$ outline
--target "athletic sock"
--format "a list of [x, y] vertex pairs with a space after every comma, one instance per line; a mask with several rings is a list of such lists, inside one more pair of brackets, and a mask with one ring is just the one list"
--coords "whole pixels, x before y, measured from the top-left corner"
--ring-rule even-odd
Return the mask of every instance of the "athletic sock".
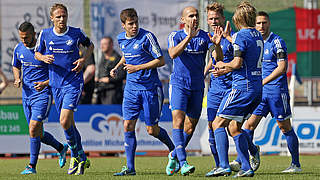
[[[184, 148], [186, 148], [191, 139], [193, 135], [193, 133], [191, 134], [187, 134], [184, 130], [183, 132], [183, 136]], [[176, 150], [173, 150], [172, 155], [172, 157], [177, 157]]]
[[179, 161], [181, 168], [183, 165], [186, 161], [186, 153], [184, 143], [183, 129], [173, 129], [172, 133], [173, 139], [175, 145], [175, 149], [177, 157]]
[[83, 150], [82, 144], [81, 141], [81, 137], [79, 132], [75, 126], [74, 128], [75, 134], [77, 145], [77, 151], [80, 158], [80, 161], [86, 161], [87, 158]]
[[70, 128], [66, 130], [64, 130], [64, 133], [67, 140], [67, 144], [69, 145], [71, 152], [71, 157], [73, 157], [77, 158], [78, 156], [77, 147], [77, 143], [76, 138], [75, 131], [73, 126], [70, 126]]
[[253, 137], [254, 131], [247, 129], [242, 129], [245, 136], [248, 142], [248, 149], [251, 155], [255, 155], [256, 154], [258, 150], [256, 146], [253, 143]]
[[30, 165], [35, 168], [38, 160], [38, 157], [40, 149], [41, 143], [40, 136], [34, 138], [30, 137]]
[[58, 151], [59, 152], [61, 152], [63, 149], [63, 144], [62, 144], [53, 137], [49, 132], [45, 131], [44, 130], [44, 134], [42, 138], [41, 137], [41, 142], [52, 147]]
[[136, 149], [137, 143], [135, 133], [135, 131], [124, 132], [125, 140], [125, 145], [124, 143], [125, 148], [127, 163], [127, 168], [132, 171], [135, 171], [135, 161], [134, 163]]
[[160, 130], [160, 131], [157, 137], [155, 138], [157, 138], [167, 146], [169, 150], [170, 151], [174, 150], [174, 145], [172, 141], [168, 135], [165, 129], [164, 129], [160, 127], [159, 126]]
[[300, 167], [299, 156], [299, 144], [298, 139], [296, 135], [296, 134], [292, 128], [291, 130], [285, 133], [284, 134], [286, 138], [289, 151], [290, 151], [292, 159], [292, 164], [294, 164], [298, 167]]
[[214, 167], [218, 167], [220, 166], [219, 161], [219, 157], [217, 152], [215, 139], [214, 137], [214, 133], [212, 129], [209, 129], [209, 139], [208, 139], [210, 146], [211, 151], [215, 161], [216, 166]]
[[247, 139], [244, 134], [245, 133], [241, 133], [233, 137], [235, 144], [238, 155], [241, 161], [241, 169], [245, 171], [246, 171], [252, 168], [251, 167], [249, 161], [248, 144]]
[[218, 154], [219, 159], [220, 167], [225, 168], [229, 168], [229, 162], [228, 155], [229, 143], [226, 131], [225, 132], [225, 128], [217, 128], [214, 132], [215, 141], [216, 143], [216, 147]]

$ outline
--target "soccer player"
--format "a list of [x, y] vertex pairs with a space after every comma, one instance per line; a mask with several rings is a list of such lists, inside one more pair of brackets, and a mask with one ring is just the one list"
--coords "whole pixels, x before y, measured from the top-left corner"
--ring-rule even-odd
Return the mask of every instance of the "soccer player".
[[134, 160], [137, 143], [135, 133], [135, 126], [141, 110], [144, 112], [145, 123], [147, 127], [147, 133], [158, 139], [166, 145], [171, 152], [174, 148], [173, 143], [165, 130], [158, 125], [163, 101], [163, 94], [161, 85], [156, 68], [164, 65], [164, 58], [156, 38], [152, 32], [139, 28], [137, 11], [132, 8], [121, 10], [120, 17], [122, 26], [125, 31], [119, 34], [117, 38], [120, 48], [123, 52], [123, 56], [117, 65], [110, 71], [110, 75], [114, 78], [116, 77], [117, 70], [122, 64], [127, 72], [127, 79], [124, 92], [124, 96], [122, 108], [123, 113], [124, 125], [125, 150], [127, 163], [127, 167], [124, 166], [121, 172], [113, 174], [116, 176], [136, 175]]
[[[50, 133], [43, 130], [43, 120], [47, 119], [52, 101], [52, 97], [51, 92], [48, 86], [48, 65], [43, 62], [37, 61], [34, 57], [34, 48], [36, 44], [35, 32], [32, 24], [28, 22], [24, 22], [19, 27], [19, 35], [21, 42], [16, 45], [13, 54], [13, 60], [12, 62], [14, 78], [14, 86], [18, 88], [21, 86], [21, 78], [22, 80], [22, 99], [24, 112], [29, 126], [30, 144], [30, 161], [25, 170], [20, 173], [23, 174], [36, 174], [36, 168], [41, 142], [51, 146], [59, 152], [59, 164], [61, 168], [65, 165], [66, 159], [66, 153], [68, 149], [68, 145], [63, 145], [54, 138]], [[22, 70], [22, 76], [20, 75]]]
[[[215, 168], [206, 174], [206, 177], [214, 176], [213, 172], [219, 167], [219, 159], [216, 147], [212, 125], [212, 123], [216, 116], [216, 114], [223, 97], [225, 96], [229, 89], [231, 89], [231, 81], [232, 83], [231, 73], [217, 77], [213, 76], [222, 72], [218, 72], [212, 65], [217, 63], [217, 57], [216, 53], [213, 53], [211, 58], [205, 70], [205, 76], [209, 71], [214, 73], [211, 76], [209, 91], [207, 95], [207, 112], [208, 120], [209, 136], [209, 140], [210, 148], [216, 164]], [[232, 37], [231, 37], [234, 33], [231, 29], [228, 21], [225, 27], [225, 19], [223, 11], [224, 7], [222, 4], [215, 2], [214, 3], [207, 5], [207, 22], [213, 31], [217, 28], [224, 28], [225, 30], [222, 38], [220, 43], [221, 45], [224, 57], [223, 58], [223, 62], [230, 62], [233, 58], [233, 54]]]
[[[53, 23], [53, 27], [41, 31], [38, 40], [35, 50], [35, 58], [48, 64], [49, 64], [49, 84], [52, 88], [53, 96], [55, 100], [55, 104], [60, 116], [60, 123], [63, 129], [69, 146], [71, 150], [71, 156], [70, 165], [68, 170], [68, 174], [77, 174], [75, 175], [83, 174], [85, 169], [90, 166], [90, 162], [87, 158], [82, 148], [80, 134], [75, 125], [74, 116], [74, 111], [76, 110], [83, 87], [83, 74], [82, 69], [85, 62], [90, 56], [92, 53], [94, 46], [88, 37], [84, 34], [80, 28], [75, 28], [67, 25], [68, 12], [66, 7], [62, 4], [55, 4], [51, 7], [50, 14], [50, 18]], [[88, 48], [81, 59], [79, 56], [79, 43]]]
[[[250, 140], [252, 144], [254, 131], [263, 116], [266, 117], [270, 111], [272, 117], [276, 120], [281, 131], [285, 135], [289, 151], [291, 154], [292, 161], [290, 166], [282, 172], [287, 173], [300, 172], [301, 168], [299, 160], [299, 144], [298, 139], [291, 125], [290, 117], [291, 117], [290, 101], [286, 73], [288, 60], [286, 44], [282, 38], [270, 31], [270, 21], [269, 16], [266, 12], [260, 11], [256, 18], [256, 29], [261, 33], [264, 40], [264, 51], [262, 64], [263, 74], [262, 73], [263, 81], [263, 92], [262, 101], [245, 124], [245, 129], [250, 136]], [[258, 169], [260, 162], [254, 155], [251, 161], [252, 169]], [[237, 160], [234, 164], [239, 163]]]
[[204, 88], [204, 72], [206, 53], [210, 46], [214, 43], [216, 53], [220, 60], [222, 60], [223, 56], [220, 44], [222, 33], [219, 28], [216, 28], [215, 35], [210, 39], [207, 33], [202, 30], [198, 29], [199, 19], [198, 9], [190, 6], [183, 9], [181, 18], [181, 22], [185, 25], [182, 30], [172, 32], [168, 38], [169, 54], [173, 61], [173, 71], [170, 78], [170, 102], [173, 119], [173, 130], [172, 134], [175, 145], [175, 150], [169, 153], [168, 157], [169, 159], [166, 169], [166, 173], [170, 176], [179, 171], [181, 166], [181, 175], [187, 175], [194, 172], [195, 168], [194, 166], [188, 164], [186, 160], [186, 153], [185, 149], [191, 138], [201, 114]]
[[241, 2], [236, 9], [233, 18], [233, 22], [239, 31], [232, 36], [232, 39], [234, 51], [234, 59], [228, 63], [218, 61], [215, 68], [222, 69], [227, 69], [232, 70], [232, 88], [223, 98], [218, 110], [217, 115], [213, 123], [214, 134], [220, 163], [220, 167], [213, 173], [216, 176], [227, 176], [231, 174], [228, 158], [228, 147], [227, 134], [224, 127], [228, 127], [229, 134], [233, 137], [238, 155], [240, 158], [242, 165], [241, 170], [233, 177], [250, 177], [254, 176], [254, 171], [251, 169], [249, 161], [248, 144], [248, 137], [247, 133], [242, 131], [241, 128], [243, 122], [247, 117], [257, 106], [261, 102], [262, 90], [261, 65], [263, 46], [263, 40], [261, 35], [255, 28], [255, 23], [256, 11], [254, 7], [247, 2]]

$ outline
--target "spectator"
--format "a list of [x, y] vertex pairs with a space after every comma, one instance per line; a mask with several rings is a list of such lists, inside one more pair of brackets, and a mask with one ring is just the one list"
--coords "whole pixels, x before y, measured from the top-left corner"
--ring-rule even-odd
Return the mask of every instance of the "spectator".
[[[83, 69], [84, 73], [83, 72], [84, 86], [82, 93], [80, 101], [80, 104], [92, 104], [92, 98], [95, 86], [95, 72], [96, 70], [95, 65], [95, 61], [93, 53], [92, 54], [89, 59], [85, 62]], [[81, 45], [80, 52], [80, 56], [82, 57], [84, 56], [83, 52], [85, 52], [85, 48], [82, 46]]]
[[102, 53], [101, 59], [98, 67], [98, 76], [96, 80], [97, 82], [97, 104], [122, 104], [123, 94], [123, 81], [125, 80], [126, 72], [121, 68], [118, 69], [117, 75], [115, 78], [111, 78], [110, 73], [110, 72], [117, 64], [120, 61], [121, 57], [113, 48], [113, 41], [111, 37], [103, 37], [100, 42], [100, 46]]

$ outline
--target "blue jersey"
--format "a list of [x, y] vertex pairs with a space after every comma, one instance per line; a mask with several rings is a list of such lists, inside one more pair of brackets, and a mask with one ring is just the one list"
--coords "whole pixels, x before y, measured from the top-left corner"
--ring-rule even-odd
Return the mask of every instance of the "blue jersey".
[[[219, 90], [223, 90], [231, 88], [232, 80], [232, 74], [231, 72], [224, 75], [217, 77], [213, 77], [215, 76], [211, 75], [210, 88], [219, 89]], [[220, 44], [223, 54], [223, 62], [227, 63], [233, 60], [233, 47], [231, 42], [226, 39], [227, 38], [222, 37]], [[212, 56], [213, 65], [217, 64], [216, 63], [215, 59]], [[233, 33], [235, 32], [231, 31], [231, 35], [235, 34]], [[210, 34], [213, 36], [213, 33]], [[213, 68], [214, 70], [214, 67]]]
[[[117, 37], [119, 45], [125, 59], [126, 64], [136, 65], [143, 64], [147, 63], [162, 56], [163, 56], [162, 52], [156, 38], [154, 34], [139, 27], [139, 33], [134, 37], [127, 37], [125, 32], [120, 33]], [[149, 90], [153, 89], [158, 86], [161, 86], [161, 83], [159, 79], [157, 69], [153, 68], [154, 69], [145, 69], [132, 73], [127, 73], [125, 89], [129, 90]]]
[[260, 33], [256, 29], [250, 28], [248, 29], [242, 29], [236, 33], [232, 36], [233, 42], [234, 51], [241, 51], [241, 56], [243, 60], [242, 66], [238, 69], [235, 69], [232, 73], [232, 89], [251, 89], [262, 88], [262, 79], [261, 74], [263, 46], [263, 39]]
[[[277, 35], [271, 32], [269, 36], [264, 42], [264, 52], [262, 64], [262, 77], [265, 78], [271, 74], [277, 67], [277, 63], [280, 61], [287, 61], [287, 50], [286, 45], [283, 39]], [[263, 92], [270, 93], [288, 92], [288, 87], [286, 74], [285, 73], [276, 79], [264, 85], [263, 90]], [[278, 54], [283, 52], [284, 56], [285, 57], [282, 57], [278, 58], [277, 54]]]
[[[207, 51], [212, 44], [208, 35], [206, 31], [200, 30], [197, 35], [193, 38], [191, 40], [181, 54], [174, 59], [173, 60], [173, 71], [170, 78], [170, 83], [173, 85], [179, 86], [186, 89], [195, 90], [204, 89], [204, 74], [205, 60]], [[184, 29], [172, 32], [168, 38], [168, 46], [169, 48], [177, 46], [178, 44], [186, 38], [187, 34]]]
[[35, 51], [40, 53], [44, 55], [54, 55], [54, 62], [49, 65], [49, 72], [50, 86], [56, 88], [60, 88], [65, 86], [69, 84], [77, 86], [81, 83], [83, 83], [83, 75], [82, 70], [79, 74], [74, 71], [70, 71], [77, 65], [72, 64], [80, 58], [79, 53], [79, 44], [83, 44], [85, 46], [89, 46], [91, 43], [86, 36], [81, 30], [80, 28], [76, 28], [68, 26], [66, 32], [59, 34], [55, 32], [53, 27], [46, 29], [42, 30], [39, 36]]
[[13, 54], [12, 66], [13, 66], [22, 70], [22, 97], [25, 98], [31, 97], [29, 98], [35, 97], [41, 94], [48, 95], [49, 91], [47, 87], [42, 91], [40, 92], [36, 91], [34, 82], [41, 82], [45, 81], [49, 79], [48, 72], [48, 65], [45, 63], [41, 61], [36, 60], [34, 57], [34, 48], [29, 48], [25, 47], [23, 43], [21, 42], [16, 45]]

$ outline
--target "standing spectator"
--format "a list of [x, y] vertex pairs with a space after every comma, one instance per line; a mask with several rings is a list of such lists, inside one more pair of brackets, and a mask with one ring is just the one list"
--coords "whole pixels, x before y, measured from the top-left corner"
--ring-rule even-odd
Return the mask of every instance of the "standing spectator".
[[101, 39], [100, 44], [101, 49], [102, 53], [101, 59], [99, 63], [98, 74], [98, 78], [96, 79], [97, 83], [97, 104], [122, 104], [123, 94], [123, 82], [126, 76], [126, 71], [121, 68], [118, 69], [117, 75], [114, 79], [110, 75], [110, 71], [117, 65], [121, 58], [121, 56], [114, 50], [113, 45], [113, 41], [111, 37], [105, 37]]
[[[95, 72], [96, 70], [95, 65], [95, 61], [93, 53], [92, 53], [85, 63], [83, 69], [84, 72], [83, 73], [84, 85], [81, 98], [80, 100], [80, 104], [92, 104], [92, 98], [95, 86]], [[82, 46], [81, 45], [80, 52], [80, 57], [83, 57], [86, 49]]]

